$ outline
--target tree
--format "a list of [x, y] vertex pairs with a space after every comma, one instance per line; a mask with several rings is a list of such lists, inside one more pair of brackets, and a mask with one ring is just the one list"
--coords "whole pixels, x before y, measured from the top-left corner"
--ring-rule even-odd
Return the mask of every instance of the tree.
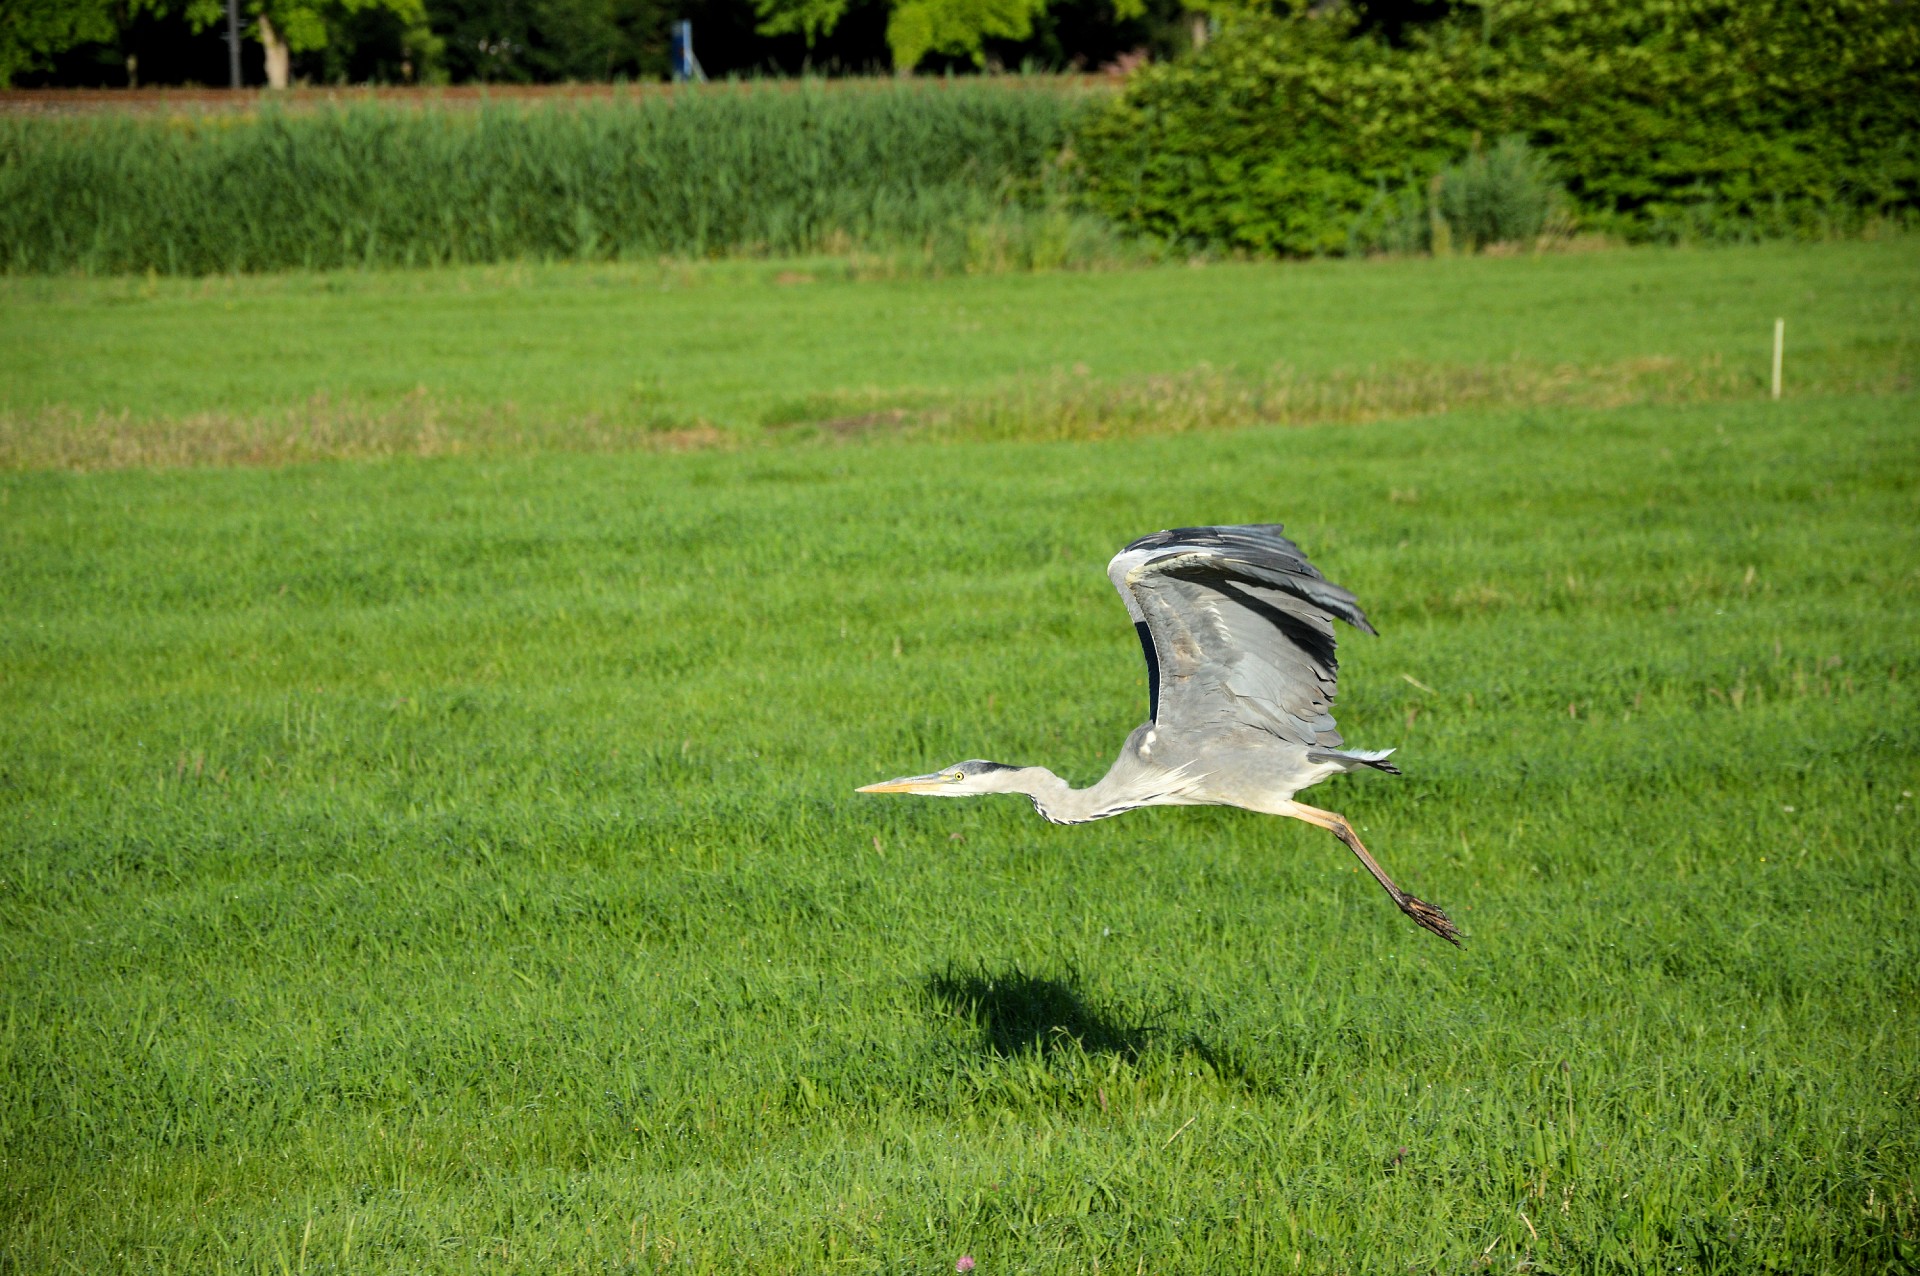
[[0, 22], [0, 87], [9, 86], [16, 75], [48, 65], [53, 56], [81, 45], [113, 42], [130, 8], [141, 8], [140, 0], [17, 0], [8, 0], [4, 17]]
[[[984, 65], [986, 39], [1024, 40], [1033, 34], [1034, 19], [1047, 11], [1047, 0], [892, 0], [886, 35], [897, 73], [909, 73], [931, 52], [971, 58], [977, 65]], [[834, 28], [848, 9], [848, 0], [754, 0], [763, 34], [802, 34], [810, 44]], [[1146, 11], [1146, 0], [1113, 0], [1114, 16], [1121, 21], [1137, 17]]]
[[[226, 22], [226, 0], [7, 0], [4, 19], [0, 21], [0, 86], [9, 85], [17, 74], [47, 66], [54, 56], [83, 45], [116, 43], [125, 29], [142, 13], [182, 15], [196, 33]], [[427, 25], [424, 0], [242, 0], [242, 11], [250, 20], [251, 33], [265, 48], [269, 85], [280, 89], [289, 83], [292, 54], [325, 49], [355, 20], [378, 12], [390, 15], [404, 26], [408, 41], [423, 59], [430, 59], [436, 43]]]
[[[265, 50], [269, 87], [288, 87], [292, 54], [324, 49], [342, 25], [365, 13], [385, 10], [423, 35], [427, 34], [424, 0], [243, 0], [242, 10], [253, 19], [253, 33]], [[186, 0], [184, 12], [197, 31], [225, 20], [225, 0]], [[167, 0], [146, 0], [158, 10]]]
[[977, 63], [984, 63], [983, 41], [987, 38], [1024, 39], [1031, 35], [1034, 17], [1045, 8], [1045, 0], [897, 0], [888, 24], [888, 39], [898, 70], [912, 70], [928, 52], [937, 51], [972, 57]]
[[669, 15], [661, 0], [434, 0], [431, 13], [434, 32], [444, 42], [447, 69], [455, 79], [522, 83], [564, 80], [605, 81], [620, 75], [653, 79], [667, 72], [668, 56], [664, 35]]

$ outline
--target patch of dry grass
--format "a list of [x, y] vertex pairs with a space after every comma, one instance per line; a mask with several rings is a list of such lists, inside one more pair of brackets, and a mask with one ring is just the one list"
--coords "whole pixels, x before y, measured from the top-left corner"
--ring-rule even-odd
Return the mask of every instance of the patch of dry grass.
[[[1281, 365], [1257, 377], [1208, 367], [1119, 381], [1097, 381], [1076, 372], [1027, 383], [1010, 392], [934, 406], [883, 405], [866, 396], [848, 396], [842, 412], [827, 412], [828, 400], [816, 401], [820, 417], [778, 427], [839, 437], [885, 432], [928, 434], [948, 438], [1093, 439], [1269, 425], [1354, 424], [1473, 408], [1550, 407], [1608, 408], [1638, 404], [1677, 404], [1753, 399], [1767, 392], [1752, 370], [1729, 368], [1717, 357], [1694, 360], [1652, 355], [1593, 366], [1516, 361], [1479, 365], [1407, 365], [1338, 370], [1313, 376]], [[1793, 394], [1889, 393], [1911, 386], [1914, 369], [1897, 347], [1879, 356], [1799, 368]]]
[[1598, 367], [1544, 366], [1519, 362], [1476, 366], [1410, 366], [1336, 371], [1330, 375], [1310, 376], [1282, 367], [1254, 379], [1204, 367], [1173, 376], [1154, 376], [1117, 384], [1093, 385], [1074, 377], [1056, 378], [1002, 398], [964, 405], [929, 416], [928, 425], [937, 432], [990, 437], [1099, 438], [1246, 426], [1356, 423], [1482, 407], [1557, 406], [1607, 407], [1636, 403], [1693, 402], [1740, 397], [1751, 391], [1747, 377], [1723, 368], [1717, 359], [1694, 365], [1674, 358], [1651, 356]]
[[[1750, 369], [1728, 368], [1717, 358], [1642, 357], [1593, 366], [1516, 361], [1479, 365], [1407, 365], [1307, 374], [1282, 366], [1256, 376], [1203, 366], [1185, 372], [1111, 381], [1076, 371], [1028, 381], [1008, 391], [931, 403], [894, 400], [871, 391], [816, 396], [759, 428], [727, 429], [705, 421], [595, 413], [560, 419], [524, 412], [514, 404], [465, 405], [419, 391], [382, 406], [316, 397], [297, 406], [252, 414], [202, 413], [173, 417], [80, 413], [66, 407], [0, 414], [0, 470], [161, 468], [283, 465], [322, 460], [727, 448], [763, 442], [905, 436], [951, 439], [1096, 439], [1276, 425], [1355, 424], [1474, 408], [1525, 407], [1610, 407], [1753, 399], [1766, 390]], [[1880, 356], [1799, 368], [1793, 394], [1889, 393], [1911, 386], [1914, 371], [1903, 347], [1891, 347]]]
[[390, 405], [376, 406], [318, 396], [294, 407], [249, 414], [209, 412], [170, 417], [143, 417], [128, 413], [85, 414], [63, 406], [32, 412], [0, 413], [0, 469], [95, 471], [120, 469], [289, 465], [312, 461], [571, 451], [683, 450], [731, 446], [741, 437], [705, 424], [680, 425], [645, 419], [614, 421], [595, 415], [564, 421], [528, 418], [510, 404], [487, 409], [450, 403], [417, 391]]

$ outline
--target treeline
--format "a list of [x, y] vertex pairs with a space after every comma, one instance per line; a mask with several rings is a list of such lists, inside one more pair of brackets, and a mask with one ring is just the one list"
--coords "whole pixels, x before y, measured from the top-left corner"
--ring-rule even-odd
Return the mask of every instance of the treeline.
[[[670, 27], [677, 20], [692, 23], [695, 52], [709, 77], [815, 74], [883, 74], [905, 67], [938, 74], [989, 69], [1095, 70], [1122, 57], [1170, 57], [1188, 45], [1194, 21], [1180, 0], [931, 0], [943, 7], [938, 24], [918, 23], [930, 0], [240, 0], [241, 75], [248, 87], [269, 83], [272, 47], [284, 50], [283, 68], [292, 82], [319, 85], [660, 81], [670, 74]], [[0, 21], [0, 87], [226, 85], [229, 79], [224, 0], [9, 0], [6, 21]]]
[[1395, 29], [1343, 10], [1233, 17], [1204, 48], [1134, 73], [1118, 90], [1078, 90], [1043, 78], [878, 79], [829, 91], [813, 82], [622, 94], [600, 102], [469, 108], [391, 105], [166, 118], [0, 118], [0, 270], [201, 272], [553, 258], [912, 251], [941, 269], [1064, 263], [1104, 252], [1216, 251], [1287, 255], [1444, 251], [1584, 230], [1636, 242], [1853, 234], [1874, 224], [1909, 225], [1920, 208], [1920, 14], [1904, 0], [1624, 0], [1540, 2], [1454, 11], [1446, 20]]

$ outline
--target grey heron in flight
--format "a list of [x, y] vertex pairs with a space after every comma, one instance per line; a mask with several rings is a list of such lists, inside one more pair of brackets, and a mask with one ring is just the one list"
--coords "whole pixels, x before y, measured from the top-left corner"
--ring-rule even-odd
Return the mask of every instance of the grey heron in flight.
[[1413, 921], [1458, 945], [1458, 930], [1443, 911], [1401, 890], [1370, 855], [1344, 816], [1294, 801], [1294, 794], [1334, 774], [1369, 768], [1397, 775], [1391, 752], [1346, 751], [1330, 711], [1336, 688], [1334, 617], [1370, 634], [1376, 633], [1349, 590], [1327, 581], [1276, 523], [1177, 529], [1134, 540], [1110, 561], [1107, 574], [1127, 605], [1145, 654], [1150, 692], [1150, 719], [1130, 733], [1107, 775], [1087, 789], [1074, 789], [1048, 769], [969, 759], [937, 772], [866, 785], [859, 792], [960, 796], [1023, 793], [1049, 822], [1077, 825], [1149, 805], [1227, 805], [1301, 820], [1334, 833]]

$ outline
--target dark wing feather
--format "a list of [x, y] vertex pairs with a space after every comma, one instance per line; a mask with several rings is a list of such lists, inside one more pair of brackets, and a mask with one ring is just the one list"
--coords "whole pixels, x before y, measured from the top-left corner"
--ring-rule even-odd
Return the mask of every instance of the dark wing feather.
[[1326, 580], [1277, 524], [1175, 529], [1134, 540], [1111, 561], [1108, 574], [1126, 602], [1140, 633], [1152, 683], [1152, 718], [1156, 725], [1184, 732], [1231, 725], [1250, 726], [1309, 747], [1337, 748], [1342, 742], [1330, 712], [1336, 689], [1337, 664], [1332, 619], [1339, 618], [1370, 634], [1375, 632], [1350, 592]]

